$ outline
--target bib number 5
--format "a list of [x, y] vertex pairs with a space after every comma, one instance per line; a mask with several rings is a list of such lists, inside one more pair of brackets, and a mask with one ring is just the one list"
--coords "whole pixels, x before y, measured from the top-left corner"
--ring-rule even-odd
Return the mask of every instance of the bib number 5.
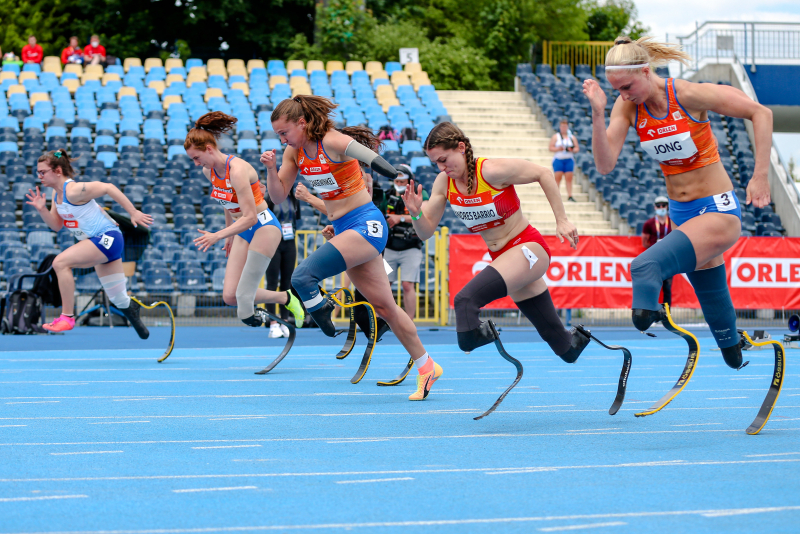
[[378, 238], [382, 238], [383, 234], [383, 225], [382, 221], [377, 221], [373, 220], [371, 221], [366, 221], [367, 228], [367, 232], [369, 237]]

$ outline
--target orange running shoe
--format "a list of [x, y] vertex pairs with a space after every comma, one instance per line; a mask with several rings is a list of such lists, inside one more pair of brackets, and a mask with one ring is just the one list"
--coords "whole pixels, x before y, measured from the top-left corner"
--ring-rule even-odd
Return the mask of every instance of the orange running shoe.
[[61, 332], [68, 331], [73, 329], [75, 325], [75, 321], [74, 317], [70, 317], [62, 314], [52, 322], [44, 325], [43, 326], [44, 329], [50, 332]]
[[409, 400], [414, 401], [420, 401], [425, 399], [428, 395], [433, 384], [441, 377], [443, 370], [437, 363], [433, 362], [433, 369], [428, 373], [418, 374], [417, 379], [417, 391], [409, 397]]

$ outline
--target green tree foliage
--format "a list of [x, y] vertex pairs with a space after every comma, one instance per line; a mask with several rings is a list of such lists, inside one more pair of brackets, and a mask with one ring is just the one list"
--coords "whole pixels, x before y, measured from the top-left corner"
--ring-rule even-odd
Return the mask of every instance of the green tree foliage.
[[0, 45], [4, 53], [13, 52], [19, 55], [23, 46], [26, 45], [30, 34], [36, 35], [38, 43], [43, 47], [45, 55], [59, 55], [62, 48], [68, 44], [68, 32], [70, 17], [69, 11], [75, 6], [74, 0], [30, 0], [26, 1], [12, 0], [0, 0]]
[[620, 35], [627, 35], [635, 40], [646, 34], [650, 29], [637, 20], [638, 13], [633, 0], [608, 0], [602, 4], [595, 0], [590, 0], [584, 5], [588, 15], [586, 25], [590, 40], [597, 41], [612, 41]]

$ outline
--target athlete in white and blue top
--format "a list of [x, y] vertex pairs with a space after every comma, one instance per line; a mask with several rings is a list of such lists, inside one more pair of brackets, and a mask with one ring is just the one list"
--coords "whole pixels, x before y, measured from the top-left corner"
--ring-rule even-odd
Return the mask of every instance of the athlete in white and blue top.
[[53, 332], [63, 332], [74, 328], [74, 293], [75, 287], [72, 269], [94, 267], [109, 299], [126, 316], [142, 339], [146, 339], [150, 334], [139, 318], [139, 305], [128, 296], [121, 258], [124, 246], [123, 237], [115, 222], [107, 216], [94, 199], [107, 195], [120, 204], [130, 217], [134, 226], [142, 225], [148, 227], [152, 222], [152, 217], [137, 210], [128, 198], [113, 184], [98, 182], [76, 182], [72, 179], [74, 172], [65, 149], [41, 155], [37, 164], [37, 171], [43, 187], [53, 187], [52, 207], [47, 210], [45, 194], [36, 187], [36, 191], [29, 190], [27, 203], [35, 207], [49, 227], [56, 232], [65, 226], [79, 242], [62, 252], [54, 259], [52, 266], [57, 275], [62, 302], [62, 315], [50, 323], [43, 325], [44, 329]]

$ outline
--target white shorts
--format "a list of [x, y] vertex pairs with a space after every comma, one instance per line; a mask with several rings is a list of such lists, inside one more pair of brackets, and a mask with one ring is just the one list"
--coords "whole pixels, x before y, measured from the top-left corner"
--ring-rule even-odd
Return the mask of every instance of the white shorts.
[[423, 256], [423, 251], [418, 248], [413, 248], [401, 251], [397, 251], [386, 248], [384, 251], [384, 260], [392, 267], [393, 272], [389, 274], [389, 279], [391, 283], [397, 280], [397, 272], [399, 267], [401, 271], [401, 281], [408, 282], [418, 283], [420, 278], [420, 267]]

